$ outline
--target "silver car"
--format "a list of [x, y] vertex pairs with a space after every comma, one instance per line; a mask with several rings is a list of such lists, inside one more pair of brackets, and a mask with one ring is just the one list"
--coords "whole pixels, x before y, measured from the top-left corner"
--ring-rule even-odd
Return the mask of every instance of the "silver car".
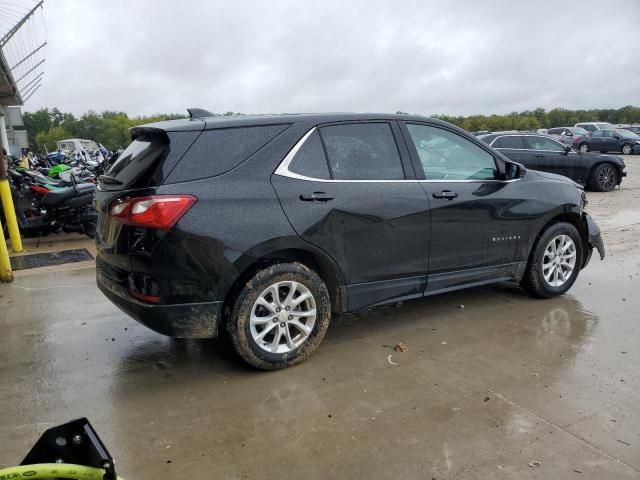
[[575, 142], [582, 137], [588, 137], [589, 132], [583, 128], [579, 127], [558, 127], [556, 128], [552, 128], [547, 131], [548, 135], [561, 142], [566, 145], [577, 148], [580, 146]]

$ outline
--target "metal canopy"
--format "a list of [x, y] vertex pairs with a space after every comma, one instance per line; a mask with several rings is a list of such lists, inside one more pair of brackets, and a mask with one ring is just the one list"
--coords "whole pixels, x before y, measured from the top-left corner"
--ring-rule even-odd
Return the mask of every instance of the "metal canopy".
[[23, 105], [23, 100], [20, 94], [17, 86], [3, 52], [0, 48], [0, 106], [17, 105]]

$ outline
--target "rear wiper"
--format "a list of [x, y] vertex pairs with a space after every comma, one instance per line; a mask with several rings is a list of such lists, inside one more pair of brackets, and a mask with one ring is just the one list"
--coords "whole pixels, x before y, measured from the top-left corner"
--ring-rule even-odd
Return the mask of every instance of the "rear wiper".
[[123, 185], [123, 182], [113, 177], [106, 175], [102, 175], [98, 177], [98, 181], [102, 183], [114, 185]]

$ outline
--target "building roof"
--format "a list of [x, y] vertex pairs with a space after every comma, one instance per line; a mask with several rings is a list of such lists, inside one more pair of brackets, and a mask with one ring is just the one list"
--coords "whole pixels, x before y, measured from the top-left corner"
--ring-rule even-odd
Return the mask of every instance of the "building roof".
[[17, 85], [5, 56], [0, 48], [0, 106], [19, 105], [23, 105], [23, 100], [19, 92]]

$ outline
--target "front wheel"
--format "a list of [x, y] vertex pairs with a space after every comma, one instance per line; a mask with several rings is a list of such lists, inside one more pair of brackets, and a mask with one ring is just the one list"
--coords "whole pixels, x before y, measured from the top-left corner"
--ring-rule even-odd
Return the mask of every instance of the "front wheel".
[[579, 146], [579, 151], [583, 153], [585, 153], [589, 152], [589, 147], [587, 143], [581, 143]]
[[589, 183], [591, 188], [596, 191], [603, 192], [607, 192], [612, 191], [619, 182], [618, 179], [618, 173], [615, 166], [606, 162], [595, 167], [592, 171]]
[[255, 367], [265, 370], [275, 370], [299, 363], [307, 358], [316, 350], [323, 339], [331, 319], [330, 298], [324, 282], [313, 270], [297, 262], [275, 264], [258, 271], [244, 286], [235, 301], [227, 321], [227, 329], [237, 352], [245, 361]]
[[582, 240], [576, 227], [569, 223], [561, 222], [553, 225], [544, 232], [534, 247], [524, 276], [521, 282], [523, 289], [532, 296], [540, 298], [548, 298], [563, 294], [572, 286], [576, 279], [582, 264], [583, 252]]
[[633, 153], [633, 149], [632, 145], [628, 144], [624, 144], [622, 148], [622, 153], [625, 155], [630, 155]]

